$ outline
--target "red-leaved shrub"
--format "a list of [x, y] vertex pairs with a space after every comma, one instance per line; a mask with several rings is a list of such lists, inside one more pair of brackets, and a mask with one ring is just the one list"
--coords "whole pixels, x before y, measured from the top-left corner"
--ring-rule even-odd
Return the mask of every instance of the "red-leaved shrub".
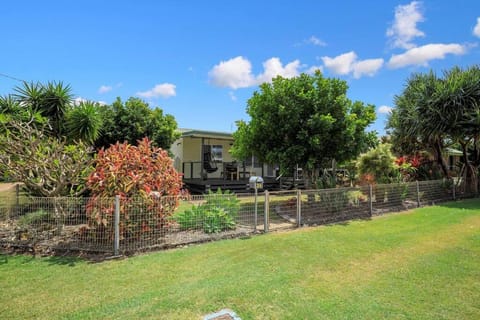
[[181, 175], [174, 169], [172, 161], [165, 150], [153, 147], [148, 139], [144, 138], [135, 146], [125, 143], [112, 145], [106, 150], [102, 149], [97, 154], [95, 170], [88, 178], [87, 185], [93, 195], [87, 206], [87, 213], [90, 227], [103, 234], [109, 239], [113, 237], [114, 202], [112, 198], [118, 195], [120, 199], [120, 230], [121, 238], [138, 238], [142, 233], [162, 230], [168, 223], [169, 218], [178, 206], [178, 196], [181, 192], [182, 182]]

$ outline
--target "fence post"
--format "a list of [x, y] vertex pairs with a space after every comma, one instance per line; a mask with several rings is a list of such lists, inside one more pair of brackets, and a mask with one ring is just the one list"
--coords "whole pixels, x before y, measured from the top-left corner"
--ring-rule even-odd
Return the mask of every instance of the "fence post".
[[453, 200], [456, 200], [456, 188], [455, 181], [452, 177], [452, 190]]
[[420, 191], [419, 182], [420, 181], [416, 180], [416, 184], [417, 200], [417, 207], [420, 207], [421, 206], [420, 199]]
[[264, 193], [265, 198], [264, 205], [264, 233], [266, 233], [270, 230], [268, 230], [269, 226], [269, 194], [268, 190], [265, 190]]
[[119, 195], [115, 195], [115, 202], [114, 223], [114, 255], [117, 256], [119, 255], [119, 242], [120, 234], [119, 230], [120, 210], [120, 199]]
[[302, 194], [301, 196], [301, 191], [299, 188], [297, 191], [297, 213], [296, 211], [297, 217], [297, 226], [300, 227], [301, 227], [301, 200]]
[[20, 193], [20, 186], [21, 185], [17, 184], [15, 186], [15, 193], [16, 197], [15, 204], [15, 215], [18, 215], [20, 203], [19, 201]]
[[369, 212], [370, 216], [373, 216], [373, 191], [372, 186], [373, 185], [369, 184]]

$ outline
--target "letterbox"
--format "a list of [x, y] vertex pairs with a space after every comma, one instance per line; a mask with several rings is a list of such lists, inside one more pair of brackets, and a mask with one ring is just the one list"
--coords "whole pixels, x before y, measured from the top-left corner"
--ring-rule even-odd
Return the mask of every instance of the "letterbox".
[[263, 187], [264, 181], [262, 177], [258, 176], [251, 176], [249, 179], [249, 188], [254, 189], [263, 189]]

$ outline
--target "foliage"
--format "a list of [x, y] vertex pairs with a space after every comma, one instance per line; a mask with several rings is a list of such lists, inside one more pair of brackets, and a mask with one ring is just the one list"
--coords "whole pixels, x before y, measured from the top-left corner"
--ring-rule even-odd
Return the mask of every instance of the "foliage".
[[319, 189], [324, 189], [335, 188], [337, 184], [337, 180], [335, 175], [328, 171], [324, 170], [322, 174], [317, 180], [316, 182], [317, 186], [315, 186]]
[[133, 145], [147, 136], [154, 146], [168, 150], [173, 142], [178, 138], [177, 128], [177, 124], [173, 116], [168, 114], [164, 115], [162, 110], [158, 108], [151, 109], [148, 104], [140, 99], [131, 97], [127, 101], [123, 102], [118, 98], [113, 104], [102, 107], [101, 112], [103, 123], [102, 132], [99, 138], [96, 142], [96, 146], [106, 148], [118, 142], [127, 142]]
[[254, 154], [263, 162], [273, 164], [279, 164], [283, 171], [290, 172], [298, 165], [303, 168], [307, 178], [307, 183], [315, 182], [314, 169], [334, 159], [339, 163], [355, 157], [372, 143], [372, 136], [365, 132], [366, 127], [375, 120], [374, 106], [357, 101], [353, 102], [347, 98], [347, 92], [348, 86], [344, 80], [324, 78], [319, 71], [314, 75], [301, 74], [297, 77], [289, 79], [278, 77], [274, 78], [272, 83], [265, 83], [260, 86], [260, 90], [254, 93], [248, 101], [247, 112], [251, 118], [250, 122], [240, 121], [236, 123], [238, 128], [234, 135], [235, 143], [231, 150], [232, 154], [239, 159], [246, 158]]
[[456, 143], [461, 146], [465, 162], [463, 171], [465, 180], [471, 180], [472, 184], [468, 187], [474, 191], [478, 189], [478, 171], [480, 164], [480, 69], [477, 65], [464, 70], [456, 67], [443, 73], [443, 77], [439, 77], [432, 72], [425, 74], [414, 74], [407, 81], [404, 91], [399, 95], [395, 97], [395, 107], [388, 121], [388, 128], [396, 151], [402, 154], [409, 154], [419, 150], [428, 150], [433, 154], [445, 177], [449, 177], [449, 172], [442, 154], [446, 146]]
[[39, 112], [44, 117], [49, 120], [50, 129], [53, 136], [60, 138], [63, 136], [64, 128], [64, 120], [67, 112], [72, 103], [73, 96], [70, 85], [65, 85], [61, 82], [48, 82], [48, 84], [23, 82], [23, 86], [15, 88], [16, 94], [13, 95], [20, 103], [30, 108], [35, 112]]
[[368, 200], [368, 196], [363, 193], [362, 191], [358, 190], [351, 190], [346, 193], [346, 195], [348, 202], [349, 205], [352, 206], [358, 207], [360, 204], [365, 202]]
[[236, 195], [228, 190], [223, 193], [219, 188], [215, 194], [211, 190], [205, 197], [205, 204], [193, 205], [192, 208], [175, 215], [175, 219], [182, 229], [202, 229], [206, 233], [215, 233], [235, 228], [235, 218], [237, 217], [240, 205]]
[[26, 227], [29, 226], [37, 226], [43, 223], [47, 223], [52, 222], [54, 218], [52, 214], [50, 212], [42, 210], [37, 210], [39, 211], [30, 212], [19, 218], [18, 222], [20, 226]]
[[[363, 178], [367, 180], [374, 180], [367, 182], [374, 183], [374, 182], [381, 183], [386, 183], [397, 182], [399, 179], [399, 169], [395, 162], [395, 158], [392, 153], [390, 144], [381, 144], [376, 148], [371, 150], [364, 154], [360, 155], [357, 164], [360, 175], [365, 177]], [[368, 179], [364, 176], [370, 177]]]
[[0, 136], [0, 165], [11, 180], [23, 182], [32, 194], [46, 197], [69, 196], [78, 196], [84, 192], [86, 179], [92, 169], [91, 149], [80, 141], [74, 145], [69, 144], [64, 140], [60, 140], [54, 137], [46, 135], [44, 130], [35, 126], [31, 123], [27, 123], [11, 120], [4, 124], [5, 135]]
[[102, 120], [100, 112], [100, 106], [96, 103], [89, 101], [82, 101], [76, 106], [71, 108], [67, 114], [65, 127], [70, 136], [78, 138], [91, 144], [99, 137], [102, 126]]
[[8, 116], [18, 121], [28, 122], [34, 119], [35, 125], [43, 125], [44, 133], [60, 140], [76, 141], [81, 140], [87, 143], [91, 144], [97, 136], [102, 124], [99, 117], [99, 112], [98, 105], [91, 102], [81, 102], [78, 106], [74, 103], [72, 91], [70, 85], [65, 85], [61, 82], [49, 82], [45, 84], [39, 82], [33, 83], [23, 82], [22, 86], [19, 86], [14, 89], [15, 93], [4, 97], [0, 98], [0, 111], [3, 116]]
[[127, 143], [111, 145], [108, 149], [99, 151], [95, 162], [95, 170], [89, 176], [87, 186], [93, 194], [87, 207], [87, 213], [90, 225], [106, 231], [112, 236], [113, 215], [114, 211], [113, 202], [103, 204], [100, 200], [106, 198], [111, 198], [118, 195], [121, 199], [120, 222], [121, 234], [125, 237], [137, 236], [145, 231], [158, 230], [167, 225], [168, 219], [178, 206], [178, 197], [182, 184], [181, 176], [174, 168], [171, 160], [166, 151], [152, 146], [151, 141], [146, 138], [138, 142], [138, 146], [133, 146]]

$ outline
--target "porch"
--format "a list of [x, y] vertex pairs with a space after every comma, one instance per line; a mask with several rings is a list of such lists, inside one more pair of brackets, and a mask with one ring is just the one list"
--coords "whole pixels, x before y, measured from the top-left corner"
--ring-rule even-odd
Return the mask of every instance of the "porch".
[[[235, 193], [252, 193], [254, 191], [248, 188], [249, 178], [242, 178], [231, 180], [217, 178], [201, 179], [200, 178], [186, 179], [184, 177], [183, 181], [187, 189], [193, 194], [200, 194], [207, 193], [208, 190], [215, 191], [219, 188], [223, 190], [229, 190]], [[280, 189], [280, 181], [273, 177], [264, 177], [264, 186], [263, 190], [275, 191]]]

